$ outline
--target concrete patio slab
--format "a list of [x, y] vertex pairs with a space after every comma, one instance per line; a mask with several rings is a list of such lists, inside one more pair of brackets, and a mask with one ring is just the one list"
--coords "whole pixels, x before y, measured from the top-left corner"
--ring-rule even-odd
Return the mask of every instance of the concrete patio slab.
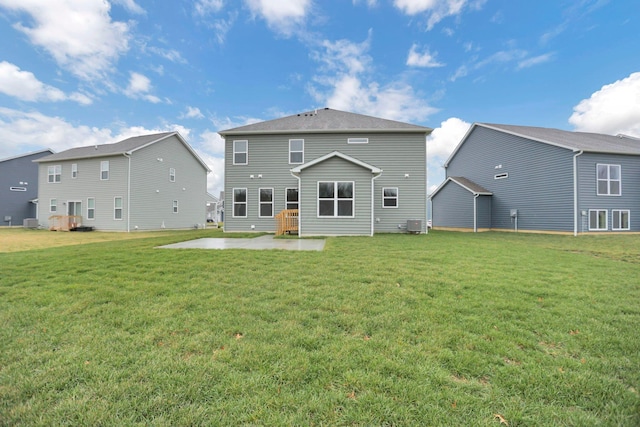
[[322, 251], [325, 244], [325, 239], [275, 239], [271, 234], [254, 238], [204, 238], [162, 246], [158, 248], [177, 249], [235, 249], [266, 250], [275, 249], [286, 250], [309, 251]]

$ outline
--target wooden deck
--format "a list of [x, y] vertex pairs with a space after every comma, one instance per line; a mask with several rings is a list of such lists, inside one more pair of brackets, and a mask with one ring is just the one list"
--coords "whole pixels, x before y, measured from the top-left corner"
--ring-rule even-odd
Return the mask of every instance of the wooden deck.
[[281, 235], [293, 232], [298, 233], [298, 209], [286, 209], [275, 215], [276, 223], [277, 221], [276, 236]]
[[78, 227], [82, 226], [82, 216], [70, 215], [53, 215], [49, 217], [49, 230], [54, 231], [69, 231]]

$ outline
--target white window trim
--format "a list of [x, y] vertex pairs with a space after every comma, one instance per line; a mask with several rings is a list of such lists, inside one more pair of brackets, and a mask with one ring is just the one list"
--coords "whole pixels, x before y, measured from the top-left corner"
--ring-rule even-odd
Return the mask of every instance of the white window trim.
[[73, 163], [72, 165], [71, 163], [71, 177], [72, 179], [76, 179], [78, 175], [78, 165], [77, 163]]
[[177, 200], [173, 200], [172, 205], [172, 213], [176, 214], [179, 213], [179, 201]]
[[[264, 187], [258, 189], [258, 217], [261, 218], [273, 218], [274, 216], [274, 188]], [[269, 202], [263, 202], [261, 199], [261, 191], [264, 190], [271, 190], [271, 201]], [[271, 215], [269, 216], [263, 216], [261, 213], [261, 209], [262, 205], [266, 205], [268, 204], [272, 205], [271, 206]]]
[[[123, 197], [119, 196], [115, 197], [114, 196], [114, 201], [113, 208], [114, 206], [113, 215], [113, 219], [117, 221], [120, 221], [124, 219], [124, 201]], [[117, 198], [121, 200], [121, 206], [123, 207], [117, 208], [116, 206], [116, 202]], [[121, 218], [116, 218], [116, 213], [118, 209], [121, 211]]]
[[57, 199], [55, 198], [51, 198], [53, 199], [49, 199], [49, 213], [57, 213]]
[[[622, 196], [622, 169], [620, 164], [596, 164], [596, 194], [599, 196], [605, 196], [618, 197]], [[610, 177], [610, 168], [613, 166], [618, 167], [619, 171], [619, 179], [613, 180]], [[607, 166], [607, 179], [600, 179], [598, 174], [598, 170], [600, 166]], [[611, 185], [610, 185], [612, 181], [618, 182], [619, 186], [619, 194], [611, 194]], [[607, 183], [607, 193], [599, 193], [599, 182], [606, 181]]]
[[48, 183], [60, 183], [61, 181], [62, 169], [62, 165], [50, 165], [52, 166], [48, 166]]
[[[248, 193], [247, 188], [233, 188], [232, 191], [232, 217], [235, 218], [247, 218], [248, 216]], [[245, 202], [236, 202], [235, 199], [235, 191], [238, 190], [244, 190], [246, 199]], [[245, 215], [243, 216], [236, 216], [235, 213], [235, 207], [236, 203], [245, 205]]]
[[[284, 208], [287, 209], [291, 209], [287, 207], [290, 204], [294, 204], [294, 203], [298, 206], [294, 209], [299, 209], [299, 197], [300, 193], [298, 188], [296, 187], [287, 187], [289, 188], [285, 188], [285, 203]], [[289, 190], [297, 190], [298, 192], [298, 201], [293, 202], [293, 201], [290, 202], [288, 198]], [[295, 208], [290, 208], [293, 209]]]
[[[110, 164], [108, 160], [104, 161], [101, 161], [100, 164], [100, 181], [109, 180], [110, 176]], [[106, 178], [103, 177], [103, 172], [106, 172]], [[106, 164], [106, 168], [104, 167]]]
[[[589, 231], [607, 231], [608, 229], [608, 211], [605, 209], [591, 209], [589, 210], [589, 214], [588, 221]], [[591, 225], [591, 213], [595, 211], [597, 216], [599, 212], [605, 212], [605, 227], [603, 228], [592, 228]]]
[[[355, 190], [355, 181], [318, 181], [316, 190], [317, 212], [317, 218], [355, 218]], [[320, 200], [331, 200], [329, 199], [320, 199], [319, 194], [319, 187], [321, 183], [334, 183], [334, 194], [333, 198], [334, 206], [334, 216], [320, 215]], [[353, 198], [344, 198], [342, 199], [338, 198], [338, 191], [337, 184], [340, 183], [352, 183], [352, 190]], [[338, 200], [352, 200], [352, 215], [348, 216], [341, 215], [343, 216], [338, 215]]]
[[[383, 187], [381, 192], [382, 198], [382, 208], [385, 209], [397, 209], [399, 205], [399, 191], [398, 187]], [[386, 197], [384, 191], [388, 189], [395, 190], [395, 197]], [[385, 206], [385, 205], [384, 201], [387, 199], [395, 199], [396, 203], [395, 206]]]
[[[95, 204], [95, 199], [94, 197], [90, 197], [88, 198], [87, 199], [87, 217], [86, 219], [91, 221], [95, 220], [95, 209], [96, 211]], [[93, 218], [90, 217], [89, 213], [92, 209], [93, 211]], [[93, 208], [90, 207], [90, 203], [91, 199], [93, 202]]]
[[[289, 139], [289, 164], [303, 164], [304, 162], [304, 139], [297, 138], [295, 139]], [[293, 141], [301, 141], [302, 143], [302, 150], [297, 150], [293, 151], [291, 147], [291, 145]], [[302, 153], [302, 160], [299, 162], [293, 162], [291, 161], [291, 157], [292, 153]]]
[[[249, 158], [248, 160], [249, 153], [248, 155], [249, 147], [248, 140], [234, 140], [233, 143], [233, 165], [248, 165], [248, 164]], [[244, 153], [246, 156], [246, 160], [244, 163], [240, 163], [236, 162], [236, 154], [240, 154], [238, 153]], [[246, 151], [237, 151], [236, 148], [236, 143], [239, 143], [242, 142], [246, 144]]]
[[508, 178], [508, 173], [502, 173], [494, 175], [494, 179], [497, 180], [504, 179]]
[[175, 168], [169, 168], [169, 181], [172, 182], [176, 182], [176, 172]]
[[350, 144], [368, 144], [369, 140], [369, 138], [355, 137], [357, 138], [348, 138], [347, 143]]
[[[619, 231], [631, 230], [631, 225], [630, 210], [626, 209], [613, 209], [612, 212], [612, 230]], [[615, 221], [614, 223], [614, 220], [615, 216], [618, 215], [618, 219], [620, 226], [622, 223], [622, 214], [626, 212], [628, 224], [626, 228], [620, 228], [622, 227], [614, 228]]]

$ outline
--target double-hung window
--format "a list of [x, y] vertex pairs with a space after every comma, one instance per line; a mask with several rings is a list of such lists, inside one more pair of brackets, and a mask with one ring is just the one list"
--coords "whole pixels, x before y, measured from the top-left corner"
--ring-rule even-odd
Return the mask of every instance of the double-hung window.
[[175, 182], [176, 180], [176, 172], [175, 168], [169, 168], [169, 181], [171, 182]]
[[621, 196], [621, 165], [603, 164], [597, 164], [597, 195]]
[[589, 231], [606, 231], [608, 228], [608, 214], [606, 210], [593, 209], [595, 210], [589, 210]]
[[109, 161], [101, 161], [100, 164], [100, 179], [103, 180], [109, 180]]
[[286, 191], [286, 201], [285, 208], [288, 209], [298, 209], [299, 207], [299, 196], [298, 189], [296, 188], [288, 188], [284, 191]]
[[49, 207], [49, 211], [50, 213], [54, 213], [57, 212], [57, 199], [53, 198], [54, 199], [50, 199]]
[[273, 217], [273, 188], [259, 188], [259, 217]]
[[354, 182], [337, 182], [318, 182], [318, 204], [317, 215], [320, 217], [354, 217]]
[[114, 219], [117, 220], [122, 220], [123, 218], [123, 198], [121, 197], [115, 197], [114, 200]]
[[234, 188], [233, 191], [233, 217], [237, 217], [246, 218], [247, 216], [247, 188]]
[[88, 198], [87, 201], [87, 219], [90, 220], [94, 220], [95, 218], [95, 198]]
[[629, 220], [630, 212], [629, 210], [612, 210], [612, 230], [630, 230], [630, 224]]
[[382, 189], [382, 196], [383, 208], [398, 208], [398, 187], [386, 187]]
[[289, 164], [300, 164], [304, 163], [304, 139], [289, 139]]
[[77, 163], [73, 163], [71, 166], [71, 177], [72, 179], [76, 179], [78, 175], [78, 167]]
[[48, 166], [48, 183], [56, 183], [61, 182], [62, 166], [60, 165], [51, 165], [53, 166]]
[[173, 214], [174, 213], [178, 213], [178, 200], [173, 200], [172, 207]]
[[248, 140], [239, 140], [237, 141], [233, 141], [233, 165], [248, 165]]

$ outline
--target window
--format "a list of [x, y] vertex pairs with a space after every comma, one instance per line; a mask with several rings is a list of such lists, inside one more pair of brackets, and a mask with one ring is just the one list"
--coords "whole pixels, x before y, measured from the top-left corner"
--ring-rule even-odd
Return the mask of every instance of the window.
[[259, 217], [273, 217], [273, 188], [259, 188]]
[[233, 165], [244, 165], [248, 164], [248, 140], [240, 140], [238, 141], [233, 141]]
[[353, 190], [354, 186], [354, 182], [318, 182], [318, 216], [323, 217], [354, 217], [354, 194]]
[[494, 175], [494, 179], [498, 180], [499, 179], [503, 179], [508, 178], [508, 173], [500, 173], [502, 174], [498, 174]]
[[369, 143], [368, 138], [348, 138], [348, 144], [365, 144]]
[[117, 220], [122, 220], [123, 218], [123, 198], [121, 197], [115, 197], [114, 200], [114, 219]]
[[241, 188], [239, 189], [233, 189], [233, 217], [242, 217], [247, 218], [247, 188]]
[[71, 178], [73, 179], [77, 178], [78, 172], [78, 165], [75, 163], [71, 165]]
[[171, 182], [175, 182], [176, 180], [176, 173], [175, 168], [169, 168], [169, 181]]
[[177, 200], [173, 200], [172, 209], [173, 213], [178, 213], [178, 202]]
[[607, 214], [607, 210], [589, 210], [589, 230], [594, 231], [600, 231], [608, 229]]
[[597, 164], [597, 195], [610, 195], [617, 196], [621, 195], [621, 165]]
[[10, 191], [25, 192], [27, 191], [27, 188], [25, 187], [10, 187]]
[[61, 177], [62, 169], [61, 165], [51, 165], [53, 166], [48, 166], [48, 183], [56, 183], [61, 182]]
[[57, 212], [57, 199], [50, 199], [49, 210], [50, 213], [54, 213]]
[[88, 198], [87, 201], [87, 219], [90, 220], [94, 220], [95, 218], [95, 198]]
[[629, 230], [630, 228], [629, 220], [630, 212], [629, 210], [612, 210], [612, 230]]
[[299, 196], [298, 189], [296, 188], [288, 188], [284, 191], [286, 191], [286, 198], [285, 209], [298, 209], [299, 207]]
[[100, 179], [103, 180], [109, 180], [109, 161], [101, 161], [100, 166], [101, 173], [100, 175]]
[[289, 139], [289, 164], [300, 164], [304, 163], [304, 139]]
[[398, 208], [398, 187], [391, 188], [387, 187], [382, 189], [382, 194], [383, 208]]

